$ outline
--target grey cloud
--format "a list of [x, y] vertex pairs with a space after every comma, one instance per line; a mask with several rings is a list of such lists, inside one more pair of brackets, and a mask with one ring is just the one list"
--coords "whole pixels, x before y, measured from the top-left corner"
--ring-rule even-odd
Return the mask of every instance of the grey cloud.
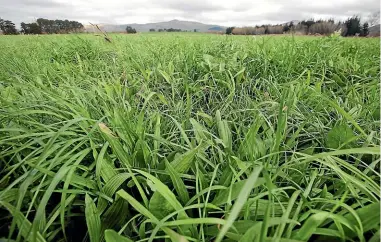
[[32, 0], [22, 1], [18, 0], [12, 2], [12, 5], [17, 5], [31, 8], [35, 7], [46, 8], [51, 8], [56, 7], [58, 8], [64, 5], [68, 5], [66, 4], [64, 4], [53, 1], [39, 0]]
[[350, 15], [356, 13], [360, 14], [364, 12], [371, 12], [379, 10], [379, 0], [363, 0], [355, 2], [345, 2], [336, 3], [332, 1], [329, 5], [323, 6], [316, 5], [308, 6], [304, 6], [297, 3], [299, 2], [292, 0], [286, 5], [282, 6], [282, 11], [287, 11], [293, 13], [303, 12], [310, 14], [317, 14], [334, 15], [332, 16], [339, 15]]
[[[256, 14], [250, 14], [250, 10], [241, 11], [239, 15], [234, 18], [235, 22], [243, 23], [243, 25], [254, 25], [259, 22], [272, 23], [282, 23], [287, 22], [293, 20], [301, 20], [310, 18], [317, 15], [323, 15], [327, 18], [331, 18], [329, 17], [340, 19], [346, 18], [355, 15], [359, 15], [363, 17], [367, 15], [372, 12], [379, 11], [380, 9], [378, 0], [362, 0], [361, 2], [343, 3], [332, 3], [325, 6], [320, 6], [302, 5], [299, 1], [295, 0], [287, 1], [287, 4], [282, 5], [279, 11], [275, 12], [271, 12]], [[278, 3], [279, 1], [272, 0], [273, 3]]]
[[[33, 18], [40, 17], [54, 19], [69, 19], [81, 21], [85, 24], [89, 21], [100, 23], [114, 23], [124, 24], [126, 18], [132, 19], [143, 16], [143, 19], [149, 19], [153, 21], [164, 21], [175, 18], [186, 19], [198, 21], [211, 24], [218, 24], [231, 23], [236, 26], [245, 25], [254, 25], [260, 23], [281, 23], [293, 20], [300, 20], [318, 15], [331, 16], [335, 18], [344, 18], [356, 14], [364, 15], [379, 10], [379, 0], [369, 0], [349, 1], [337, 0], [326, 1], [328, 4], [322, 4], [318, 2], [298, 0], [290, 0], [286, 1], [278, 0], [269, 0], [265, 2], [271, 4], [266, 10], [271, 12], [257, 13], [257, 6], [260, 3], [249, 0], [235, 0], [236, 4], [227, 4], [202, 0], [163, 0], [159, 1], [153, 0], [148, 0], [131, 4], [125, 1], [109, 0], [111, 5], [100, 6], [90, 0], [77, 0], [77, 2], [68, 1], [64, 3], [50, 0], [0, 0], [0, 17], [11, 20], [17, 24], [23, 21], [33, 21]], [[130, 24], [135, 21], [129, 21]]]
[[[164, 6], [183, 11], [182, 17], [185, 19], [193, 19], [197, 18], [198, 21], [209, 23], [234, 22], [241, 23], [237, 25], [254, 25], [260, 23], [282, 23], [294, 20], [301, 20], [310, 18], [319, 15], [323, 15], [329, 18], [331, 17], [339, 19], [346, 18], [355, 15], [365, 16], [374, 11], [380, 10], [379, 1], [377, 0], [363, 0], [354, 2], [342, 1], [336, 2], [331, 0], [324, 5], [315, 4], [312, 2], [307, 2], [301, 3], [301, 1], [295, 0], [283, 1], [275, 0], [271, 0], [268, 2], [280, 7], [279, 11], [273, 12], [266, 12], [257, 14], [253, 13], [253, 9], [255, 9], [255, 3], [245, 1], [244, 3], [238, 4], [230, 8], [205, 3], [203, 6], [198, 0], [194, 3], [186, 4], [176, 0], [172, 1], [164, 1], [168, 5]], [[227, 17], [214, 20], [208, 16], [208, 13], [220, 14]], [[233, 14], [226, 14], [230, 10]]]
[[17, 26], [22, 22], [29, 22], [33, 21], [37, 18], [60, 19], [67, 19], [80, 21], [84, 21], [91, 20], [96, 22], [107, 21], [109, 20], [109, 17], [103, 16], [98, 14], [94, 14], [91, 9], [85, 10], [79, 10], [74, 6], [70, 4], [66, 3], [60, 3], [52, 1], [40, 0], [17, 1], [13, 2], [8, 1], [0, 0], [0, 17], [6, 19], [13, 21]]
[[165, 0], [159, 2], [161, 3], [155, 2], [153, 5], [158, 7], [171, 9], [175, 10], [179, 10], [186, 13], [189, 12], [205, 12], [216, 11], [225, 10], [226, 8], [219, 4], [214, 4], [210, 2], [206, 1], [194, 0], [195, 1], [177, 0]]

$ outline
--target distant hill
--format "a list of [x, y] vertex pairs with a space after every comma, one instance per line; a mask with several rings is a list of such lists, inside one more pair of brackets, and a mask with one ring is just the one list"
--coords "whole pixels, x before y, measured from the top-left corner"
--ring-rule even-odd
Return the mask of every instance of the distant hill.
[[225, 31], [226, 28], [220, 27], [221, 26], [217, 26], [215, 27], [209, 28], [208, 31]]
[[301, 21], [297, 20], [291, 20], [291, 21], [281, 24], [284, 25], [289, 25], [292, 21], [293, 25], [296, 25]]
[[[175, 19], [170, 21], [164, 22], [149, 23], [143, 24], [138, 24], [134, 23], [130, 24], [115, 25], [109, 24], [97, 24], [101, 29], [107, 32], [125, 32], [126, 26], [130, 26], [135, 29], [139, 32], [149, 32], [150, 29], [154, 29], [157, 31], [160, 29], [171, 29], [169, 28], [191, 31], [197, 30], [197, 32], [220, 31], [224, 31], [227, 27], [216, 25], [204, 24], [199, 22], [187, 21], [177, 20]], [[94, 32], [94, 27], [90, 25], [85, 25], [86, 31], [90, 32]]]

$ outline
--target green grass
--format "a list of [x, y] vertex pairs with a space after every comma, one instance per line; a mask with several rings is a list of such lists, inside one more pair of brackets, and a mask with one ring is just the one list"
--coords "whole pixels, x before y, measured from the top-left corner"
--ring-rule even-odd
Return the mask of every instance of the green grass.
[[192, 34], [140, 34], [136, 35], [112, 35], [112, 44], [92, 35], [19, 36], [0, 36], [0, 237], [12, 241], [218, 241], [260, 242], [265, 241], [379, 241], [380, 215], [380, 59], [379, 39], [327, 37], [257, 37]]

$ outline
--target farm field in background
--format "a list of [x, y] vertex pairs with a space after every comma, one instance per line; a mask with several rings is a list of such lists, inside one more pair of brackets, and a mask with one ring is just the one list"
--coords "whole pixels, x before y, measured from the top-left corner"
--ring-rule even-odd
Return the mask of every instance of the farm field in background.
[[303, 241], [380, 241], [380, 51], [379, 38], [365, 38], [269, 36], [230, 36], [190, 33], [150, 33], [133, 35], [119, 34], [110, 35], [111, 43], [91, 34], [38, 36], [0, 36], [0, 241], [64, 241], [118, 242], [123, 241], [237, 241], [241, 242], [264, 241], [298, 242]]

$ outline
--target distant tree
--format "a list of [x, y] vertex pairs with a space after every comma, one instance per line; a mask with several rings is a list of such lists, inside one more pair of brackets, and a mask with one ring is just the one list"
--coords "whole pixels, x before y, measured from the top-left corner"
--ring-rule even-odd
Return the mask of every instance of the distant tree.
[[138, 32], [133, 28], [131, 26], [127, 26], [126, 28], [126, 32], [128, 33], [132, 33], [133, 34]]
[[164, 30], [163, 29], [159, 29], [158, 32], [164, 32]]
[[345, 22], [346, 28], [347, 26], [347, 31], [346, 36], [354, 36], [361, 33], [361, 29], [360, 20], [361, 20], [358, 16], [354, 16], [350, 18]]
[[[317, 23], [314, 19], [310, 19], [308, 20], [304, 20], [300, 22], [300, 24], [306, 26], [307, 32], [308, 33], [310, 32], [310, 28], [313, 24]], [[318, 21], [320, 21], [319, 19]]]
[[182, 32], [182, 30], [180, 29], [168, 28], [170, 29], [164, 29], [168, 32]]
[[194, 32], [197, 32], [197, 29], [194, 29]]
[[283, 25], [283, 32], [288, 32], [294, 30], [294, 23], [291, 21], [290, 23]]
[[293, 21], [291, 21], [288, 26], [290, 31], [294, 30], [294, 25]]
[[264, 34], [269, 34], [270, 33], [269, 30], [269, 26], [268, 25], [264, 25], [265, 30]]
[[31, 23], [27, 25], [29, 29], [29, 33], [32, 34], [41, 34], [42, 32], [41, 27], [36, 23]]
[[287, 32], [290, 31], [290, 28], [288, 24], [285, 24], [283, 27], [283, 32]]
[[255, 29], [254, 34], [259, 35], [263, 35], [265, 32], [265, 28], [264, 27], [260, 27], [256, 26]]
[[80, 23], [76, 21], [62, 20], [51, 20], [42, 18], [38, 18], [36, 22], [37, 23], [31, 23], [27, 24], [25, 23], [21, 23], [21, 31], [26, 34], [42, 34], [40, 33], [49, 34], [70, 33], [75, 32], [73, 33], [83, 32], [84, 28], [84, 26]]
[[42, 32], [40, 26], [36, 23], [31, 23], [27, 24], [23, 22], [19, 25], [21, 25], [21, 32], [25, 34], [41, 34]]
[[283, 34], [283, 26], [281, 25], [271, 25], [267, 26], [267, 34]]
[[39, 26], [40, 26], [41, 30], [43, 33], [52, 34], [54, 30], [54, 29], [51, 22], [47, 19], [42, 18], [38, 18], [36, 21]]
[[148, 30], [151, 32], [155, 32], [155, 30], [156, 29], [152, 28]]
[[362, 27], [361, 34], [361, 36], [368, 36], [369, 34], [369, 24], [366, 22], [365, 22]]
[[82, 32], [84, 27], [82, 24], [76, 21], [70, 21], [70, 32]]
[[4, 35], [5, 33], [4, 34], [3, 30], [5, 27], [4, 28], [4, 23], [5, 19], [4, 21], [1, 17], [0, 20], [0, 29]]
[[8, 20], [4, 20], [0, 18], [0, 28], [3, 33], [3, 34], [8, 35], [16, 35], [18, 33], [14, 23]]
[[235, 27], [228, 27], [226, 30], [226, 34], [232, 34], [233, 31]]
[[22, 21], [20, 25], [21, 27], [21, 31], [20, 32], [25, 34], [29, 34], [26, 24], [23, 22]]
[[316, 23], [311, 26], [310, 26], [308, 34], [309, 33], [313, 34], [326, 35], [330, 35], [334, 33], [337, 29], [338, 28], [337, 24], [334, 23], [330, 21], [322, 21], [317, 23]]

